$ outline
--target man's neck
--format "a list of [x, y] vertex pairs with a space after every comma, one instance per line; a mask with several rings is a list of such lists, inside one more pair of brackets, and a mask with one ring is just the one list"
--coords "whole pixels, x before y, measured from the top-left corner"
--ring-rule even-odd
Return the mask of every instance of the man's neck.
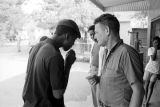
[[52, 38], [51, 36], [52, 41], [57, 48], [60, 48], [62, 46], [61, 41], [57, 36], [53, 36]]
[[117, 37], [112, 37], [108, 42], [107, 47], [109, 51], [118, 43], [120, 39], [119, 36], [115, 36]]

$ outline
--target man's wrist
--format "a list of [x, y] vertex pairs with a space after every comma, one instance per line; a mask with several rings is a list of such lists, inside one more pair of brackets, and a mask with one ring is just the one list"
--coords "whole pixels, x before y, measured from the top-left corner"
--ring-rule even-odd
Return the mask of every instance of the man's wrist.
[[98, 83], [100, 83], [100, 76], [96, 76], [98, 77]]
[[65, 67], [71, 67], [73, 63], [67, 62], [64, 63]]

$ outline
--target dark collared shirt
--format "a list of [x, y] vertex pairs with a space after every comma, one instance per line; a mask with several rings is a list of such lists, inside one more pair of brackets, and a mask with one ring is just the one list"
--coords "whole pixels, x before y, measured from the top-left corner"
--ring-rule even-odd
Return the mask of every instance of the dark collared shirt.
[[28, 62], [26, 79], [24, 88], [23, 93], [24, 106], [22, 107], [64, 107], [63, 97], [62, 99], [58, 99], [54, 98], [52, 91], [53, 90], [60, 90], [65, 88], [64, 81], [64, 61], [62, 56], [58, 48], [57, 48], [55, 43], [52, 43], [52, 40], [48, 39], [44, 42], [46, 43], [39, 43], [35, 46], [33, 48], [30, 53], [29, 59]]
[[100, 82], [100, 93], [99, 98], [100, 96], [100, 101], [104, 103], [106, 106], [115, 107], [129, 107], [129, 103], [131, 99], [132, 93], [131, 85], [137, 81], [143, 83], [142, 76], [143, 78], [143, 64], [137, 51], [130, 46], [125, 44], [124, 44], [122, 40], [120, 40], [111, 50], [106, 59], [105, 61], [104, 59], [104, 67], [103, 65], [102, 72]]

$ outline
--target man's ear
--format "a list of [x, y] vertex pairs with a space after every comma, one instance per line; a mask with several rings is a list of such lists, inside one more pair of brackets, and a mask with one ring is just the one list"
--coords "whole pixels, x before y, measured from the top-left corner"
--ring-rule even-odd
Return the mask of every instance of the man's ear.
[[66, 40], [70, 39], [69, 38], [69, 35], [67, 33], [64, 35]]
[[110, 34], [110, 30], [108, 26], [103, 26], [106, 28], [104, 28], [106, 35], [109, 35]]

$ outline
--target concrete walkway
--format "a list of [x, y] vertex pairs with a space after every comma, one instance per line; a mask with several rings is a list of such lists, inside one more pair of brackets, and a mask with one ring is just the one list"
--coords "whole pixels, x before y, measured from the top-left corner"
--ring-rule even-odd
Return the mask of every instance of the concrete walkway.
[[[22, 93], [25, 77], [26, 68], [27, 64], [28, 56], [28, 48], [27, 51], [25, 51], [23, 50], [26, 50], [26, 48], [22, 48], [22, 52], [21, 53], [17, 53], [16, 50], [17, 49], [12, 47], [10, 48], [6, 48], [9, 50], [7, 50], [4, 48], [0, 48], [0, 63], [1, 67], [0, 72], [0, 107], [22, 107], [23, 103], [22, 98]], [[72, 67], [68, 85], [64, 98], [65, 98], [65, 103], [66, 107], [93, 107], [91, 98], [91, 94], [90, 87], [87, 80], [85, 78], [89, 69], [89, 64], [87, 63], [76, 62]], [[160, 107], [160, 81], [158, 81], [155, 85], [152, 97], [151, 96], [150, 107]]]
[[160, 80], [158, 80], [155, 84], [152, 96], [151, 95], [150, 103], [149, 107], [160, 107]]
[[[90, 89], [89, 85], [85, 79], [86, 73], [82, 72], [71, 72], [70, 78], [66, 92], [64, 97], [65, 99], [65, 103], [66, 107], [92, 107], [92, 103], [91, 98]], [[22, 107], [23, 103], [22, 98], [22, 92], [24, 83], [25, 73], [21, 74], [0, 82], [0, 107]]]
[[[13, 58], [12, 60], [7, 58], [1, 58], [0, 63], [1, 67], [0, 74], [0, 107], [22, 107], [23, 103], [22, 98], [22, 93], [25, 77], [26, 67], [27, 63], [27, 59], [25, 57], [23, 58], [15, 59]], [[87, 80], [85, 78], [89, 69], [89, 65], [88, 63], [84, 63], [76, 62], [72, 67], [70, 75], [67, 89], [64, 97], [65, 99], [65, 103], [66, 107], [92, 107], [92, 103], [90, 93], [90, 87]]]

